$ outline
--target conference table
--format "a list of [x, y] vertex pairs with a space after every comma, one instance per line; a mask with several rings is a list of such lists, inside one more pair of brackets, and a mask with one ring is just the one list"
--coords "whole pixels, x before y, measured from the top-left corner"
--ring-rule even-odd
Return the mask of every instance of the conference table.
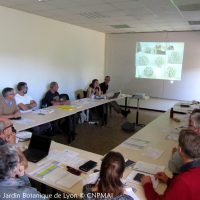
[[70, 105], [51, 106], [47, 108], [40, 109], [33, 111], [22, 113], [22, 119], [18, 120], [12, 120], [14, 126], [17, 131], [21, 131], [37, 126], [50, 122], [66, 117], [73, 115], [82, 111], [90, 109], [99, 106], [110, 103], [110, 102], [115, 101], [122, 99], [125, 99], [125, 105], [126, 107], [127, 99], [130, 95], [121, 94], [118, 98], [108, 99], [110, 98], [97, 99], [85, 98], [78, 100], [71, 101]]
[[[129, 159], [135, 161], [135, 162], [140, 161], [157, 165], [160, 165], [165, 167], [164, 171], [171, 177], [171, 174], [167, 167], [169, 158], [171, 157], [171, 152], [173, 147], [177, 146], [177, 139], [169, 139], [171, 135], [177, 135], [177, 131], [187, 126], [188, 118], [188, 114], [186, 115], [175, 114], [174, 116], [180, 119], [180, 123], [170, 118], [169, 115], [169, 111], [167, 111], [159, 116], [159, 117], [137, 132], [121, 144], [113, 149], [113, 151], [117, 151], [123, 154], [125, 159]], [[92, 172], [90, 172], [87, 174], [82, 174], [79, 182], [70, 188], [60, 186], [53, 181], [48, 180], [39, 178], [30, 173], [40, 166], [40, 162], [39, 163], [30, 163], [27, 172], [29, 177], [40, 182], [52, 187], [64, 193], [71, 194], [77, 194], [80, 198], [85, 178], [89, 177]], [[51, 150], [62, 150], [66, 149], [71, 151], [76, 152], [83, 158], [87, 160], [95, 160], [98, 164], [96, 168], [99, 169], [102, 157], [102, 155], [100, 155], [85, 151], [65, 145], [53, 142], [52, 141]], [[71, 110], [67, 113], [73, 114], [77, 112], [82, 110], [91, 108], [93, 106], [101, 105], [106, 102], [106, 103], [110, 100], [95, 101], [97, 100], [93, 101], [93, 105], [81, 102], [83, 106], [76, 107], [77, 110]], [[139, 149], [130, 148], [123, 144], [133, 139], [136, 140], [140, 139], [148, 142], [143, 148]], [[142, 186], [139, 184], [135, 184], [133, 186], [136, 190], [136, 194], [140, 200], [145, 200], [144, 192]], [[49, 121], [50, 120], [56, 119], [64, 115], [65, 110], [60, 110], [54, 111], [52, 117], [48, 117]], [[158, 193], [162, 193], [166, 187], [164, 184], [159, 183], [156, 190]], [[128, 175], [132, 172], [133, 168], [129, 166], [125, 171], [123, 179], [126, 179]], [[15, 126], [18, 130], [22, 130], [23, 125], [16, 124]], [[154, 155], [155, 151], [159, 151], [161, 152], [160, 156], [156, 157], [156, 159]], [[44, 116], [36, 115], [38, 119], [34, 122], [39, 124], [39, 118]], [[30, 117], [30, 113], [27, 113], [23, 116]], [[24, 144], [21, 142], [22, 149], [24, 148]], [[45, 160], [40, 161], [45, 164]], [[79, 106], [80, 102], [76, 102], [73, 104], [79, 103]], [[152, 151], [152, 155], [148, 153]], [[46, 117], [43, 121], [47, 120]], [[59, 117], [56, 115], [59, 114]], [[62, 169], [65, 170], [65, 167]]]

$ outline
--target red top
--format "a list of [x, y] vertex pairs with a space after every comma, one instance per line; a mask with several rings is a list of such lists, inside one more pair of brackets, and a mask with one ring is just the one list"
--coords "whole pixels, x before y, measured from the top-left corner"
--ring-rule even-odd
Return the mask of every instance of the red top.
[[153, 183], [147, 183], [144, 185], [144, 189], [147, 200], [200, 200], [200, 166], [192, 168], [191, 168], [186, 171], [181, 173], [170, 181], [170, 183], [165, 191], [163, 195], [159, 195], [158, 193], [154, 191], [152, 184]]

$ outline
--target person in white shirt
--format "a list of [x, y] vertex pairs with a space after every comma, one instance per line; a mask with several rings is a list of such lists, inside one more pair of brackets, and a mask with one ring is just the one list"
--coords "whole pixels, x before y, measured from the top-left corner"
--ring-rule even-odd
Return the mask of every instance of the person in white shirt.
[[[15, 100], [17, 105], [19, 108], [21, 113], [23, 113], [29, 111], [30, 111], [37, 106], [37, 104], [35, 100], [29, 95], [27, 94], [28, 90], [28, 87], [26, 82], [20, 82], [17, 84], [17, 88], [18, 92], [15, 96]], [[49, 136], [50, 136], [54, 133], [52, 133], [52, 128], [50, 123], [46, 123], [32, 128], [30, 129], [33, 134], [45, 134]]]
[[30, 95], [27, 94], [28, 90], [28, 88], [27, 83], [23, 82], [19, 82], [17, 85], [17, 88], [18, 92], [15, 96], [16, 103], [22, 113], [23, 112], [28, 110], [32, 110], [35, 106], [36, 108], [37, 104]]

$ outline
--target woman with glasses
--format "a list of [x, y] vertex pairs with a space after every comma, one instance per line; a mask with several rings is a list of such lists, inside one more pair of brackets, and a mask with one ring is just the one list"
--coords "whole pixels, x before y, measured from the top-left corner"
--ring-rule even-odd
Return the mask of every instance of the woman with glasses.
[[23, 165], [21, 164], [20, 159], [20, 153], [18, 149], [13, 145], [10, 144], [0, 145], [0, 195], [1, 199], [21, 199], [25, 200], [32, 199], [36, 200], [47, 199], [44, 195], [40, 194], [35, 188], [31, 187], [28, 177], [25, 174], [25, 169]]

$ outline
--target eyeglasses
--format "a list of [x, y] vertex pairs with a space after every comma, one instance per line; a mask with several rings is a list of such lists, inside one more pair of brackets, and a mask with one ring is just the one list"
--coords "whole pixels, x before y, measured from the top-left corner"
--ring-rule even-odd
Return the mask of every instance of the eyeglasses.
[[16, 129], [14, 127], [12, 123], [11, 125], [10, 125], [6, 127], [2, 130], [2, 133], [5, 133], [10, 127], [12, 131], [12, 132], [16, 133]]
[[8, 95], [13, 96], [16, 94], [14, 93], [8, 93]]

